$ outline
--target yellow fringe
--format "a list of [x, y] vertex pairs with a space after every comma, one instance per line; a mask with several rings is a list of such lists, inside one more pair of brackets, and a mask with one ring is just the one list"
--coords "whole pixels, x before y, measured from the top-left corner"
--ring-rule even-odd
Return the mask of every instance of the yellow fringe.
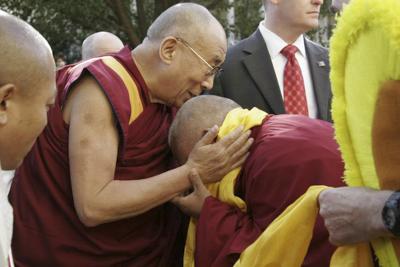
[[[344, 179], [349, 186], [366, 186], [379, 189], [379, 183], [374, 164], [371, 141], [372, 122], [378, 90], [383, 82], [390, 79], [400, 80], [400, 0], [352, 0], [340, 17], [330, 44], [331, 79], [333, 94], [332, 111], [335, 128], [335, 133], [345, 164], [345, 174]], [[400, 266], [391, 242], [385, 239], [380, 239], [372, 242], [375, 251], [379, 259], [381, 266]], [[372, 84], [366, 86], [368, 82]]]

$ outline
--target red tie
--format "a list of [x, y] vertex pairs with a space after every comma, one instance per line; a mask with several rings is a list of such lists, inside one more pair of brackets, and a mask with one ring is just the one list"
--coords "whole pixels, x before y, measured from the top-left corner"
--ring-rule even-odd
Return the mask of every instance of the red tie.
[[292, 45], [288, 45], [282, 49], [281, 53], [287, 58], [287, 62], [284, 69], [284, 102], [286, 113], [291, 114], [300, 114], [308, 116], [308, 110], [306, 97], [305, 93], [304, 82], [300, 67], [295, 57], [295, 54], [298, 50], [296, 46]]

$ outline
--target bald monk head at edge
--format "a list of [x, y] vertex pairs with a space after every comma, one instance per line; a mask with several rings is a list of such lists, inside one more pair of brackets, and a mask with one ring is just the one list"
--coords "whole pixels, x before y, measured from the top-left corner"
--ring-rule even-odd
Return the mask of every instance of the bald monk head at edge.
[[56, 85], [55, 84], [55, 65], [51, 49], [48, 43], [39, 32], [25, 22], [7, 13], [0, 10], [0, 160], [1, 168], [5, 170], [14, 169], [21, 163], [24, 157], [29, 151], [38, 135], [40, 134], [47, 123], [47, 110], [53, 104]]
[[32, 27], [23, 21], [7, 13], [0, 10], [0, 266], [14, 266], [10, 250], [13, 225], [13, 211], [7, 199], [9, 185], [7, 180], [2, 179], [2, 170], [9, 170], [17, 168], [31, 149], [36, 139], [47, 123], [47, 111], [54, 102], [55, 88], [55, 65], [50, 47], [46, 40]]

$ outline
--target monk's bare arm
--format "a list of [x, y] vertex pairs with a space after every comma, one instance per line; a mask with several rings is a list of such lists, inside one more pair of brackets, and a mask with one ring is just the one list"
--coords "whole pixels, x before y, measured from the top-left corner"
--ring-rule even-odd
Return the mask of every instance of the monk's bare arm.
[[[69, 135], [69, 154], [71, 182], [75, 206], [80, 219], [88, 227], [137, 215], [168, 201], [190, 187], [188, 176], [191, 166], [187, 164], [175, 169], [147, 179], [124, 181], [114, 180], [114, 176], [117, 158], [119, 139], [116, 124], [111, 107], [106, 97], [97, 84], [92, 78], [84, 78], [73, 90], [64, 109], [64, 118], [70, 124]], [[248, 146], [247, 135], [236, 135], [231, 139], [239, 139], [225, 142], [226, 150], [237, 158], [232, 161], [220, 164], [227, 165], [223, 173], [234, 167], [229, 165], [237, 165], [244, 161], [244, 156], [234, 151]], [[209, 166], [209, 162], [201, 164], [197, 161], [194, 165], [198, 170], [204, 167], [203, 173], [209, 173], [216, 172], [216, 168], [208, 170], [204, 166]], [[200, 150], [197, 156], [205, 155], [211, 158], [216, 155], [204, 145]], [[223, 160], [228, 157], [220, 155]]]

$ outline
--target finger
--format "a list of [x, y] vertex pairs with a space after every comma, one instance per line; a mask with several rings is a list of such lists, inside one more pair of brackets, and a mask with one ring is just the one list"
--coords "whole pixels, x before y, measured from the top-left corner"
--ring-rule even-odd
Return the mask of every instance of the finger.
[[235, 163], [232, 165], [230, 170], [232, 170], [238, 167], [242, 166], [247, 159], [249, 155], [249, 153], [247, 153]]
[[[232, 152], [228, 151], [227, 152], [228, 155], [232, 155], [230, 160], [232, 163], [237, 161], [241, 159], [249, 150], [254, 141], [254, 139], [253, 138], [249, 138], [244, 145], [243, 145], [236, 150]], [[233, 154], [228, 154], [231, 153]]]
[[238, 139], [243, 133], [242, 134], [244, 127], [241, 125], [235, 129], [230, 133], [224, 137], [219, 141], [219, 144], [225, 147], [228, 147]]
[[216, 125], [215, 125], [210, 129], [209, 129], [207, 133], [200, 139], [196, 145], [197, 146], [202, 146], [207, 145], [213, 143], [218, 134], [219, 131], [219, 127]]
[[184, 197], [180, 195], [178, 196], [177, 196], [171, 199], [170, 202], [172, 202], [174, 205], [179, 206], [180, 206], [181, 200], [181, 199]]
[[226, 148], [226, 154], [228, 155], [232, 155], [243, 146], [244, 146], [249, 139], [251, 133], [250, 131], [246, 131], [246, 132], [241, 134], [237, 139], [228, 146], [224, 147]]
[[182, 192], [177, 195], [170, 200], [171, 202], [175, 204], [175, 202], [179, 203], [180, 202], [186, 197], [190, 194], [189, 191], [184, 191], [186, 192]]
[[192, 185], [195, 191], [196, 190], [198, 191], [203, 190], [207, 190], [201, 178], [196, 169], [192, 169], [189, 175], [189, 178]]
[[182, 208], [186, 208], [187, 204], [189, 203], [191, 198], [192, 198], [193, 193], [191, 193], [191, 194], [183, 196], [184, 195], [180, 195], [175, 197], [171, 200], [172, 203], [182, 209]]
[[232, 144], [225, 150], [225, 154], [228, 158], [229, 161], [234, 160], [236, 160], [245, 154], [249, 149], [254, 140], [253, 138], [249, 139], [250, 133], [246, 133], [241, 136]]

